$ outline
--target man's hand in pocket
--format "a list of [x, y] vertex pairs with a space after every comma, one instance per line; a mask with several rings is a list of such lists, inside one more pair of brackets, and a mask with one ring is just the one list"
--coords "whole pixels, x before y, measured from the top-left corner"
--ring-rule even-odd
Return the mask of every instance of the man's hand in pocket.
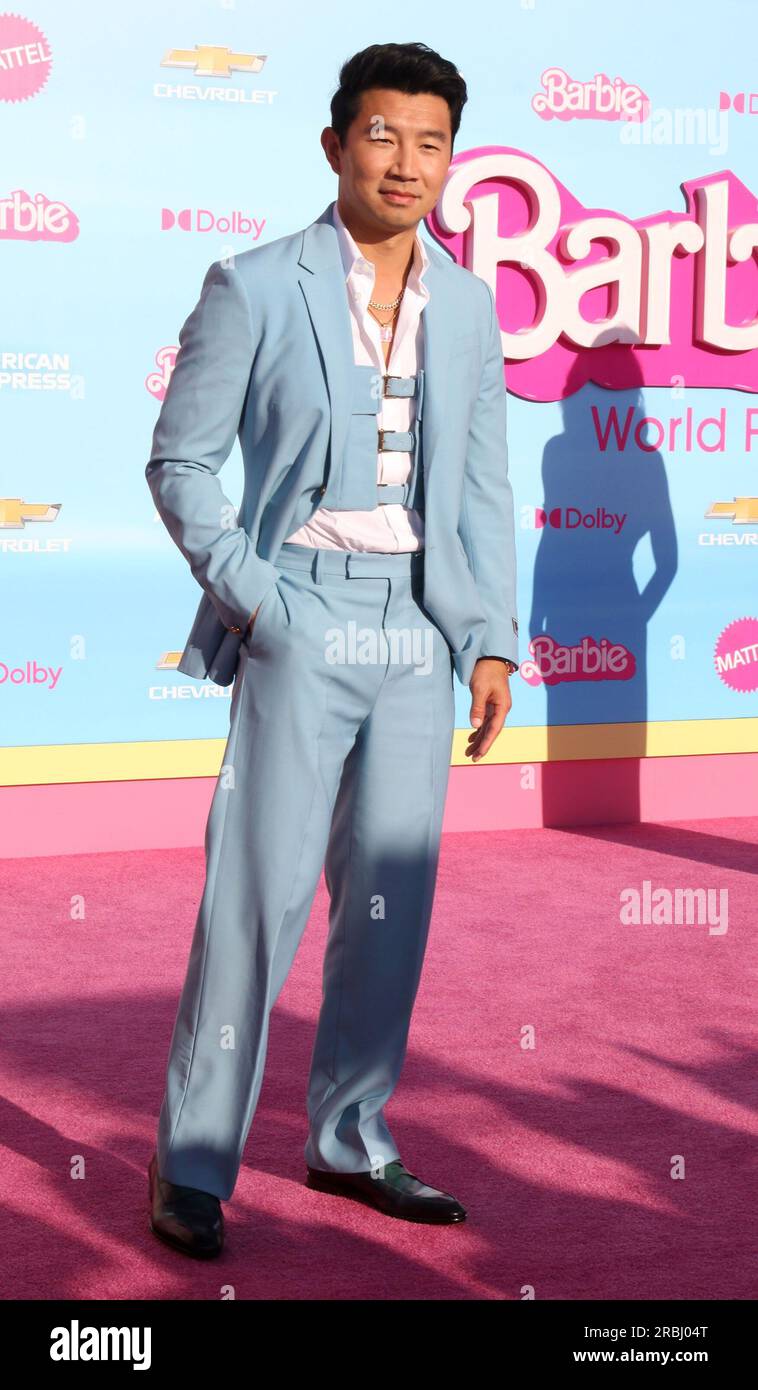
[[246, 633], [246, 638], [249, 639], [251, 637], [255, 619], [259, 610], [260, 606], [259, 604], [258, 607], [251, 616], [248, 623]]

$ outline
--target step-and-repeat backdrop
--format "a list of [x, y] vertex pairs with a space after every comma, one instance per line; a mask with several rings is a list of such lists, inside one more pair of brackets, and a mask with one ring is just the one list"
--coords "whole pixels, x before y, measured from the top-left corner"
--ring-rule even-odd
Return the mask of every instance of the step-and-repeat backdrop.
[[[219, 738], [228, 730], [230, 689], [183, 677], [175, 668], [202, 593], [154, 510], [144, 474], [155, 422], [175, 359], [179, 329], [195, 304], [209, 263], [304, 227], [336, 196], [336, 181], [318, 144], [341, 61], [368, 43], [419, 38], [456, 63], [470, 89], [448, 181], [433, 218], [420, 232], [496, 289], [508, 390], [509, 466], [516, 503], [521, 663], [508, 727], [703, 721], [703, 751], [719, 751], [719, 729], [758, 715], [758, 482], [758, 212], [757, 8], [739, 0], [636, 3], [633, 15], [593, 0], [427, 7], [409, 23], [407, 5], [360, 10], [342, 0], [325, 7], [137, 0], [123, 7], [49, 0], [0, 15], [0, 255], [3, 267], [0, 336], [2, 619], [0, 702], [5, 747]], [[243, 472], [237, 444], [220, 477], [228, 498], [240, 502]], [[468, 724], [469, 692], [456, 683], [459, 727]]]

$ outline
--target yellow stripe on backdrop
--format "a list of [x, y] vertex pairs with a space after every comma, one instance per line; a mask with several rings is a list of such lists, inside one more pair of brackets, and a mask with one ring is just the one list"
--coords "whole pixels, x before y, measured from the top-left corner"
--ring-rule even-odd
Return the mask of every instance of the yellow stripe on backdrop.
[[[533, 727], [505, 727], [492, 750], [477, 766], [571, 760], [681, 756], [758, 752], [758, 718], [725, 719]], [[226, 739], [205, 739], [10, 747], [0, 748], [0, 786], [151, 780], [218, 776]], [[455, 731], [451, 765], [472, 765], [465, 755], [470, 729], [460, 728]]]

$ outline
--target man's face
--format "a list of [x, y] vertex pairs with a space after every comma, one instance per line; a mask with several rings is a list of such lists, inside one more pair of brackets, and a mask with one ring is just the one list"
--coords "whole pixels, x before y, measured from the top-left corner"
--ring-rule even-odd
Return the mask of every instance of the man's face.
[[380, 87], [361, 93], [361, 108], [349, 128], [343, 147], [329, 128], [323, 133], [322, 142], [333, 170], [339, 174], [339, 202], [358, 221], [362, 229], [388, 233], [413, 228], [434, 209], [440, 195], [452, 154], [449, 104], [441, 97], [426, 93], [411, 95]]

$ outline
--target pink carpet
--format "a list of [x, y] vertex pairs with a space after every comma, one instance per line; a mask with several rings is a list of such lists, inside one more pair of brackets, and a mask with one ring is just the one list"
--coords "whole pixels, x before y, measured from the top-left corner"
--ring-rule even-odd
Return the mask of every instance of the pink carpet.
[[[23, 859], [2, 864], [5, 941], [3, 984], [3, 1298], [219, 1299], [220, 1286], [233, 1284], [238, 1299], [521, 1299], [530, 1288], [537, 1299], [751, 1299], [757, 1294], [751, 1226], [756, 1204], [755, 926], [758, 820], [722, 820], [678, 824], [460, 834], [444, 836], [434, 917], [404, 1072], [387, 1113], [406, 1165], [426, 1181], [455, 1193], [468, 1208], [468, 1222], [448, 1229], [413, 1225], [304, 1187], [305, 1086], [319, 995], [328, 898], [322, 881], [300, 952], [273, 1015], [265, 1082], [235, 1194], [225, 1206], [228, 1248], [218, 1261], [197, 1263], [161, 1246], [147, 1229], [146, 1180], [169, 1040], [203, 878], [202, 850]], [[658, 887], [728, 889], [728, 931], [717, 934], [706, 924], [622, 925], [619, 894], [645, 880]]]

